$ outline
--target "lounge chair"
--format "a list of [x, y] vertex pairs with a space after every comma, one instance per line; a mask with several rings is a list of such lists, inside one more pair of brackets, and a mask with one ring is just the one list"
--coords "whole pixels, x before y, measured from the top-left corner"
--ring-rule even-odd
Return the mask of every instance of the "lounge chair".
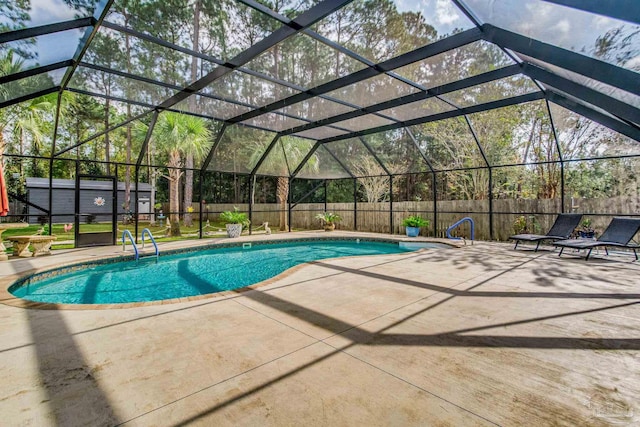
[[545, 240], [560, 240], [567, 239], [579, 224], [583, 214], [575, 214], [563, 213], [558, 215], [553, 225], [547, 234], [543, 235], [533, 234], [520, 234], [509, 237], [509, 239], [516, 241], [514, 248], [516, 250], [520, 241], [538, 242], [535, 249], [536, 253], [541, 242]]
[[595, 240], [587, 239], [571, 239], [555, 242], [553, 246], [562, 247], [558, 256], [562, 255], [564, 248], [585, 249], [589, 250], [584, 260], [588, 260], [594, 248], [603, 246], [608, 256], [608, 246], [625, 248], [629, 248], [633, 250], [636, 260], [638, 260], [638, 255], [636, 251], [640, 246], [631, 242], [636, 233], [640, 230], [640, 218], [628, 218], [614, 217], [608, 227], [599, 238]]

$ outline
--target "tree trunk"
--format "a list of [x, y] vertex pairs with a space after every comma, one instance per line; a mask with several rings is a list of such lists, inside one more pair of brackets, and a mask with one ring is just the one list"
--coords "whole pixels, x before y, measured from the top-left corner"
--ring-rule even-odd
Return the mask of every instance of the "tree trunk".
[[170, 228], [169, 235], [173, 237], [177, 236], [181, 236], [178, 209], [179, 211], [179, 195], [180, 171], [175, 169], [170, 169], [169, 173], [170, 177], [170, 212], [169, 216], [170, 224]]
[[[130, 209], [131, 189], [131, 166], [127, 165], [125, 169], [125, 186], [124, 209], [127, 213]], [[127, 123], [126, 130], [126, 153], [125, 162], [130, 165], [131, 162], [131, 146], [132, 132], [131, 125]], [[127, 104], [127, 118], [129, 119], [131, 116], [131, 109], [130, 104]]]
[[[155, 210], [156, 198], [156, 186], [157, 178], [155, 169], [154, 169], [149, 166], [148, 170], [148, 174], [151, 188], [150, 191], [150, 208], [151, 212], [150, 219], [150, 225], [156, 226], [156, 214]], [[152, 164], [151, 157], [152, 149], [152, 140], [150, 140], [147, 152], [147, 162], [150, 166]]]
[[279, 228], [280, 231], [287, 231], [288, 227], [287, 218], [288, 215], [287, 202], [289, 190], [289, 182], [288, 178], [284, 177], [278, 177], [277, 182], [277, 198], [280, 205], [279, 218], [280, 225]]
[[179, 189], [181, 170], [179, 169], [180, 165], [180, 154], [177, 152], [172, 152], [169, 156], [169, 200], [170, 204], [169, 211], [170, 229], [169, 236], [181, 236], [179, 217]]
[[[20, 134], [21, 134], [20, 139], [20, 147], [19, 152], [20, 156], [22, 156], [24, 151], [24, 139], [23, 132], [21, 129]], [[23, 168], [22, 161], [20, 161], [19, 166], [20, 177], [22, 178], [24, 176], [23, 173]]]
[[[106, 132], [104, 140], [105, 157], [106, 165], [106, 175], [110, 175], [110, 163], [109, 165], [110, 159], [110, 134]], [[110, 99], [106, 97], [105, 102], [105, 109], [104, 124], [105, 130], [109, 128], [109, 121]]]
[[192, 206], [193, 192], [193, 172], [194, 160], [192, 154], [187, 154], [185, 162], [185, 169], [186, 167], [185, 176], [184, 188], [183, 201], [183, 206], [185, 211], [184, 216], [184, 226], [189, 227], [193, 226], [192, 215], [186, 210]]
[[[130, 208], [130, 197], [131, 188], [130, 190], [131, 178], [131, 168], [128, 164], [125, 169], [125, 186], [124, 209], [128, 214]], [[131, 124], [129, 123], [126, 127], [126, 163], [131, 164], [131, 145], [132, 133]], [[131, 51], [129, 35], [125, 33], [125, 44], [127, 67], [127, 72], [131, 74]], [[131, 105], [127, 104], [126, 111], [128, 121], [131, 117]], [[130, 97], [129, 83], [128, 81], [125, 89], [128, 99], [132, 99]], [[125, 15], [125, 24], [128, 20]]]
[[256, 189], [257, 177], [255, 174], [252, 179], [253, 179], [253, 183], [252, 188], [250, 199], [250, 202], [253, 206], [255, 203], [255, 195]]
[[[193, 198], [193, 177], [194, 175], [192, 169], [194, 165], [193, 153], [187, 153], [185, 161], [185, 166], [186, 170], [185, 174], [184, 193], [183, 204], [185, 211], [192, 206]], [[201, 10], [201, 0], [196, 0], [194, 7], [194, 19], [193, 50], [198, 52], [199, 46], [199, 22]], [[191, 63], [191, 81], [194, 82], [197, 80], [198, 63], [198, 59], [193, 55]], [[196, 96], [191, 96], [189, 100], [191, 113], [197, 113]], [[184, 224], [187, 228], [192, 226], [192, 216], [190, 212], [185, 212], [184, 217]]]

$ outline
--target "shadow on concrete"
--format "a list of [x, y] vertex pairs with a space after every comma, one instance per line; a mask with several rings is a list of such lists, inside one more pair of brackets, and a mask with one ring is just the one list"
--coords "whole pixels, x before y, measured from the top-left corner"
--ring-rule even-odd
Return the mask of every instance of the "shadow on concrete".
[[[588, 350], [640, 350], [640, 339], [554, 337], [483, 335], [460, 335], [465, 333], [500, 327], [516, 325], [603, 311], [640, 304], [638, 301], [580, 311], [568, 312], [546, 316], [459, 330], [441, 334], [390, 334], [383, 332], [456, 297], [466, 296], [461, 291], [399, 320], [374, 333], [369, 332], [335, 318], [282, 299], [262, 291], [256, 290], [242, 294], [245, 297], [345, 337], [351, 341], [348, 345], [336, 348], [327, 354], [262, 384], [208, 408], [180, 422], [175, 426], [186, 426], [202, 420], [203, 418], [288, 378], [306, 369], [358, 345], [373, 346], [414, 346], [459, 347], [522, 348]], [[482, 416], [439, 396], [433, 395], [465, 411], [491, 422]], [[475, 285], [471, 289], [486, 283], [489, 279]], [[500, 276], [503, 272], [496, 274], [493, 278]], [[468, 295], [476, 293], [466, 291]]]
[[[512, 257], [506, 270], [503, 262], [500, 267], [492, 261], [485, 266], [489, 270], [495, 270], [495, 274], [465, 290], [453, 289], [422, 282], [409, 280], [363, 270], [315, 262], [340, 274], [347, 273], [404, 284], [434, 291], [434, 295], [443, 294], [447, 297], [376, 332], [369, 332], [347, 322], [280, 298], [267, 291], [254, 290], [240, 295], [324, 329], [344, 336], [352, 342], [306, 364], [193, 415], [177, 425], [188, 425], [314, 365], [357, 345], [487, 347], [596, 350], [640, 349], [640, 340], [633, 339], [475, 335], [460, 335], [465, 333], [599, 311], [608, 310], [640, 303], [639, 301], [576, 312], [567, 312], [555, 315], [453, 331], [442, 334], [390, 334], [385, 331], [454, 298], [464, 297], [591, 298], [640, 299], [640, 294], [532, 292], [506, 292], [474, 291], [474, 289], [536, 258]], [[47, 399], [58, 425], [80, 424], [85, 425], [114, 425], [120, 422], [84, 359], [64, 321], [60, 312], [52, 311], [28, 310], [29, 321], [40, 367], [42, 382], [47, 393]], [[196, 287], [211, 286], [184, 267], [180, 274]], [[218, 300], [125, 321], [119, 324], [193, 308], [227, 300]], [[218, 383], [205, 388], [215, 387]]]
[[39, 367], [40, 380], [47, 396], [46, 401], [49, 406], [57, 425], [63, 426], [82, 425], [113, 425], [120, 421], [111, 406], [107, 397], [94, 377], [92, 368], [88, 366], [81, 352], [67, 327], [60, 311], [54, 310], [48, 311], [28, 309], [27, 314]]
[[341, 266], [319, 261], [314, 262], [313, 264], [339, 271], [397, 283], [457, 296], [481, 297], [535, 298], [583, 299], [587, 298], [596, 299], [640, 299], [640, 293], [603, 293], [545, 292], [490, 291], [472, 291], [472, 289], [482, 285], [500, 276], [508, 273], [522, 266], [532, 260], [528, 260], [509, 268], [485, 280], [466, 290], [460, 290], [413, 280], [399, 278], [394, 276]]
[[[640, 301], [631, 302], [585, 310], [560, 313], [552, 315], [458, 330], [439, 334], [390, 334], [386, 331], [414, 317], [456, 298], [469, 296], [496, 297], [599, 298], [640, 299], [639, 294], [575, 294], [504, 292], [479, 292], [474, 289], [498, 277], [527, 263], [529, 259], [501, 271], [491, 277], [464, 290], [457, 290], [394, 277], [376, 273], [318, 262], [314, 263], [343, 272], [415, 286], [446, 294], [446, 298], [416, 312], [406, 316], [374, 333], [362, 329], [333, 317], [282, 299], [265, 291], [254, 290], [242, 294], [247, 298], [342, 336], [350, 340], [349, 344], [335, 349], [329, 353], [310, 362], [251, 389], [210, 407], [180, 422], [175, 426], [185, 426], [200, 421], [205, 417], [252, 395], [357, 345], [374, 346], [400, 346], [473, 347], [593, 350], [640, 350], [640, 339], [518, 336], [498, 335], [463, 335], [461, 334], [495, 328], [539, 322], [546, 320], [598, 312], [640, 304]], [[467, 412], [468, 410], [439, 396], [434, 395]]]
[[50, 310], [25, 309], [39, 370], [39, 379], [46, 394], [46, 399], [42, 401], [49, 406], [49, 411], [58, 426], [89, 425], [114, 425], [120, 422], [107, 397], [94, 377], [92, 368], [88, 366], [70, 331], [65, 322], [61, 311]]

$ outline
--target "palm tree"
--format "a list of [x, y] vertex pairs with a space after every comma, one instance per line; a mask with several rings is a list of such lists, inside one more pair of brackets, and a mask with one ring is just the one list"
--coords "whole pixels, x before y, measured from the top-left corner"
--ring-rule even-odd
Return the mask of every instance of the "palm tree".
[[[2, 156], [7, 142], [4, 138], [4, 131], [13, 125], [15, 131], [21, 132], [24, 137], [28, 132], [34, 137], [39, 138], [44, 120], [39, 117], [44, 110], [53, 111], [56, 102], [51, 100], [56, 94], [38, 98], [25, 106], [24, 103], [0, 109], [0, 159]], [[32, 93], [53, 85], [51, 78], [44, 73], [27, 79], [21, 79], [0, 85], [0, 102], [10, 100], [26, 94]], [[23, 58], [14, 56], [14, 51], [10, 49], [0, 56], [0, 77], [15, 74], [23, 70], [25, 62]], [[20, 143], [24, 143], [24, 139], [20, 139]], [[38, 139], [35, 143], [42, 142]]]
[[[0, 57], [0, 76], [5, 76], [17, 73], [23, 70], [24, 60], [17, 58], [14, 62], [13, 51], [9, 49], [4, 56]], [[2, 157], [6, 144], [3, 136], [5, 127], [9, 121], [7, 117], [10, 109], [4, 108], [0, 110], [0, 160]], [[4, 101], [13, 98], [13, 92], [17, 92], [16, 84], [20, 81], [0, 85], [0, 101]]]
[[[38, 156], [42, 154], [47, 138], [52, 136], [53, 130], [51, 125], [52, 119], [55, 114], [57, 94], [54, 93], [34, 99], [25, 104], [21, 104], [14, 109], [13, 119], [11, 125], [11, 133], [19, 147], [19, 155], [25, 155], [25, 149], [29, 149], [29, 155]], [[32, 176], [38, 176], [37, 167], [37, 161], [34, 157], [32, 167]], [[20, 162], [20, 175], [23, 176], [22, 162]]]
[[194, 116], [169, 112], [165, 112], [160, 115], [156, 124], [152, 137], [156, 150], [163, 152], [168, 156], [168, 175], [161, 175], [169, 180], [169, 191], [170, 213], [169, 218], [171, 225], [170, 236], [181, 236], [178, 210], [179, 212], [179, 187], [180, 179], [183, 173], [180, 169], [183, 165], [183, 158], [190, 155], [196, 160], [201, 160], [207, 155], [212, 145], [211, 133], [203, 119]]
[[[277, 174], [276, 196], [280, 206], [279, 213], [279, 231], [286, 231], [288, 222], [287, 217], [288, 212], [286, 205], [289, 193], [289, 168], [293, 171], [300, 163], [311, 149], [314, 143], [310, 140], [287, 136], [283, 136], [278, 142], [267, 156], [261, 166], [261, 169]], [[255, 165], [264, 152], [264, 147], [260, 147], [263, 149], [255, 149], [251, 160]], [[308, 164], [317, 169], [318, 165], [318, 160], [315, 155], [308, 159]]]

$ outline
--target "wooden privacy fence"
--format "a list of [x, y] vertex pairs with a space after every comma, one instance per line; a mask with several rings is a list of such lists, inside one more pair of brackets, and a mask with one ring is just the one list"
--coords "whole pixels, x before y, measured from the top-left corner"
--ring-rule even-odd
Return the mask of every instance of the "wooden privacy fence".
[[[499, 199], [493, 201], [493, 223], [494, 239], [504, 241], [514, 233], [513, 224], [517, 217], [524, 215], [530, 227], [529, 232], [546, 233], [554, 222], [557, 214], [561, 211], [561, 201], [557, 199]], [[489, 200], [454, 200], [437, 202], [437, 220], [435, 236], [444, 238], [447, 227], [464, 217], [471, 217], [475, 224], [475, 238], [479, 240], [490, 240]], [[346, 230], [354, 230], [357, 220], [357, 230], [380, 233], [390, 233], [390, 203], [369, 203], [357, 202], [357, 215], [354, 219], [354, 203], [327, 203], [327, 211], [337, 213], [343, 218], [336, 228]], [[640, 200], [635, 197], [616, 197], [607, 199], [592, 199], [566, 200], [564, 210], [605, 215], [592, 217], [594, 229], [603, 232], [613, 215], [638, 215], [640, 211]], [[416, 214], [430, 220], [431, 226], [420, 231], [423, 236], [434, 236], [433, 227], [433, 201], [393, 202], [393, 234], [404, 234], [403, 219], [407, 216]], [[320, 229], [322, 224], [314, 217], [319, 213], [324, 212], [324, 203], [297, 204], [292, 211], [291, 225], [295, 229]], [[279, 225], [280, 205], [276, 204], [253, 204], [252, 220], [254, 228], [267, 221], [273, 230]], [[221, 212], [237, 208], [244, 212], [249, 212], [249, 204], [205, 204], [203, 213], [204, 219], [216, 220]], [[452, 234], [470, 238], [470, 227], [465, 223]], [[198, 205], [196, 202], [194, 216], [197, 216]]]

